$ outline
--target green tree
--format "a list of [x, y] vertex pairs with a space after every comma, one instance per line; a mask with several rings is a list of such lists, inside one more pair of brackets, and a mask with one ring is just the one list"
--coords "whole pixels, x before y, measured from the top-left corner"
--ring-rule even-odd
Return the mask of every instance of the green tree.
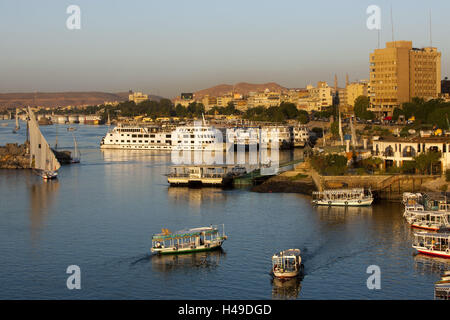
[[357, 117], [361, 119], [370, 120], [375, 118], [375, 114], [372, 112], [368, 110], [368, 109], [370, 102], [368, 97], [364, 96], [359, 96], [355, 101], [354, 110], [356, 118]]
[[299, 110], [298, 113], [297, 119], [301, 124], [305, 124], [309, 122], [309, 117], [308, 113], [304, 110]]
[[330, 130], [334, 138], [338, 138], [339, 136], [339, 123], [336, 121], [335, 121], [331, 124], [330, 129]]
[[432, 167], [439, 161], [441, 157], [441, 154], [442, 153], [430, 150], [428, 152], [424, 153], [422, 153], [414, 158], [416, 165], [417, 168], [421, 174], [423, 174], [427, 173], [432, 174]]

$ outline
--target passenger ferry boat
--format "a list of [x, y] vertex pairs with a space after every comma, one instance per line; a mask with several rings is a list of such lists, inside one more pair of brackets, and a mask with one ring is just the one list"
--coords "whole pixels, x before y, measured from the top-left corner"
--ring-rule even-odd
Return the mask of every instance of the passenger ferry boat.
[[402, 202], [405, 206], [418, 205], [423, 205], [423, 197], [421, 193], [414, 193], [406, 192], [404, 193], [403, 194]]
[[[149, 150], [189, 150], [193, 151], [212, 150], [216, 149], [216, 135], [222, 134], [220, 131], [203, 123], [202, 125], [189, 125], [170, 128], [171, 127], [164, 128], [157, 126], [126, 125], [120, 124], [108, 131], [101, 141], [101, 149], [126, 149]], [[222, 141], [220, 136], [217, 141]]]
[[450, 300], [450, 271], [444, 271], [444, 272], [441, 276], [441, 280], [436, 282], [435, 285], [435, 300]]
[[312, 203], [315, 205], [342, 206], [370, 206], [373, 201], [373, 196], [371, 192], [370, 188], [366, 190], [363, 188], [355, 188], [351, 189], [341, 189], [327, 190], [320, 192], [313, 192], [313, 198]]
[[417, 228], [422, 229], [433, 231], [445, 230], [450, 229], [450, 212], [428, 211], [419, 210], [417, 211], [405, 211], [405, 216], [407, 221], [413, 228]]
[[422, 232], [414, 234], [414, 239], [412, 247], [416, 249], [420, 253], [427, 255], [440, 257], [445, 258], [450, 258], [450, 250], [449, 246], [450, 242], [450, 233], [433, 233]]
[[226, 186], [231, 184], [234, 177], [237, 177], [246, 174], [246, 169], [240, 166], [220, 165], [175, 165], [171, 167], [171, 171], [168, 175], [168, 183], [172, 186]]
[[224, 232], [224, 225], [222, 228], [222, 233], [217, 226], [211, 226], [209, 227], [203, 227], [187, 229], [172, 233], [167, 229], [162, 229], [161, 233], [153, 235], [151, 252], [159, 254], [175, 254], [188, 253], [213, 250], [221, 248], [222, 244], [227, 238]]
[[279, 252], [278, 254], [274, 254], [272, 258], [272, 272], [275, 277], [280, 278], [291, 278], [296, 277], [302, 272], [303, 266], [301, 262], [300, 249], [289, 249]]

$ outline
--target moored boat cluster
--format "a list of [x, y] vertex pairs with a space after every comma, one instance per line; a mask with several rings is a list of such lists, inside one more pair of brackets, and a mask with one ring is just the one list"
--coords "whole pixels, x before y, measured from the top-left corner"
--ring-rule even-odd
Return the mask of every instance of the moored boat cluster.
[[424, 230], [419, 232], [414, 232], [414, 238], [412, 247], [422, 254], [446, 258], [450, 258], [450, 233], [448, 232], [450, 228], [450, 206], [447, 202], [447, 198], [441, 199], [436, 199], [425, 193], [403, 193], [403, 203], [405, 207], [404, 216], [407, 222], [414, 228]]

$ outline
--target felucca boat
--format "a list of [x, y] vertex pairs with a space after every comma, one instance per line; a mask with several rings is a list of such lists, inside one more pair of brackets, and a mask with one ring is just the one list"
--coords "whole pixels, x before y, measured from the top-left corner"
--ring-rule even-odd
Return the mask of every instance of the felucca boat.
[[16, 122], [15, 127], [12, 132], [15, 133], [17, 133], [20, 129], [19, 120], [18, 113], [18, 109], [16, 108], [15, 122], [15, 124]]
[[60, 164], [56, 158], [54, 154], [46, 140], [42, 134], [33, 112], [32, 112], [31, 108], [28, 108], [28, 121], [29, 129], [30, 151], [30, 158], [31, 166], [36, 173], [41, 176], [44, 180], [53, 179], [57, 178], [57, 172], [60, 168]]
[[73, 133], [74, 147], [74, 153], [71, 160], [71, 163], [80, 163], [81, 157], [80, 151], [79, 151], [77, 142], [75, 138], [75, 136]]

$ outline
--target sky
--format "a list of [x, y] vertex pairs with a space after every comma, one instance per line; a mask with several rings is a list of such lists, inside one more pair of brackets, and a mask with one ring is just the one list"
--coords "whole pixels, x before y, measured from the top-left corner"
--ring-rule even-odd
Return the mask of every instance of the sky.
[[[332, 85], [336, 73], [341, 86], [345, 83], [345, 74], [349, 73], [350, 81], [368, 78], [368, 56], [378, 45], [378, 32], [366, 28], [367, 12], [368, 5], [378, 5], [381, 9], [381, 45], [393, 38], [390, 14], [392, 5], [395, 40], [412, 40], [415, 47], [430, 46], [429, 11], [432, 13], [432, 42], [442, 53], [442, 76], [450, 76], [450, 39], [447, 34], [450, 29], [450, 1], [444, 0], [330, 0], [314, 1], [292, 0], [190, 0], [70, 0], [39, 0], [0, 0], [0, 92], [22, 92], [97, 91], [116, 92], [132, 90], [173, 98], [183, 92], [191, 92], [224, 83], [231, 84], [241, 82], [259, 83], [276, 82], [285, 87], [298, 88], [324, 80]], [[78, 5], [81, 10], [81, 30], [69, 30], [65, 24], [70, 15], [65, 12], [69, 5]]]

